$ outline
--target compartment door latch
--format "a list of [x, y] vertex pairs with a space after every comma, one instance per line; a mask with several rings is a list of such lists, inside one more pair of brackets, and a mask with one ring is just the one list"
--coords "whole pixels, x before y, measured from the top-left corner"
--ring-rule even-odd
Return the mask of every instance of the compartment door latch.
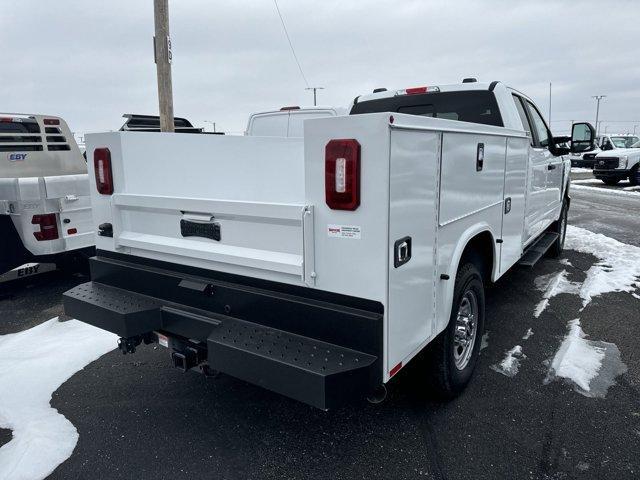
[[410, 235], [402, 238], [395, 241], [394, 246], [394, 267], [397, 268], [407, 263], [411, 258], [411, 243], [412, 241]]

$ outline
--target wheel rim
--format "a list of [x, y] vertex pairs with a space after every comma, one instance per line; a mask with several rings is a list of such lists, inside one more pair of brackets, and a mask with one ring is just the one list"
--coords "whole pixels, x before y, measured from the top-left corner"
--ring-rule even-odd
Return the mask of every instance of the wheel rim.
[[472, 290], [467, 290], [463, 296], [460, 302], [456, 318], [456, 322], [454, 336], [454, 359], [455, 365], [458, 370], [463, 370], [468, 365], [473, 353], [476, 340], [478, 316], [478, 303], [476, 295]]

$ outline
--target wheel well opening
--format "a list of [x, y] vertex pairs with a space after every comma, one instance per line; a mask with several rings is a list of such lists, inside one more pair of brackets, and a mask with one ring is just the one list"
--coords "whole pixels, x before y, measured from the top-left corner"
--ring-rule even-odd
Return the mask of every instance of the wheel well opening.
[[493, 245], [494, 241], [490, 232], [484, 231], [471, 238], [465, 247], [461, 258], [460, 265], [467, 261], [473, 262], [479, 269], [482, 275], [484, 284], [491, 283], [491, 278], [494, 261], [494, 250]]

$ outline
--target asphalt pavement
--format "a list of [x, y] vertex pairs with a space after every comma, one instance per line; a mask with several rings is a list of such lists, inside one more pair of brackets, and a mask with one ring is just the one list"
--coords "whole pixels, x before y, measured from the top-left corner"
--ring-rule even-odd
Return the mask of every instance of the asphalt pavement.
[[[426, 391], [422, 364], [410, 364], [391, 381], [388, 399], [379, 406], [360, 401], [326, 413], [224, 375], [211, 379], [192, 373], [184, 374], [171, 367], [166, 349], [145, 345], [134, 356], [112, 351], [73, 376], [54, 393], [51, 404], [76, 426], [81, 437], [72, 456], [52, 473], [51, 479], [191, 479], [195, 478], [240, 479], [376, 478], [499, 479], [640, 478], [640, 338], [637, 334], [640, 317], [640, 301], [629, 293], [609, 293], [596, 298], [582, 311], [577, 295], [557, 295], [538, 319], [532, 314], [542, 295], [533, 285], [538, 276], [562, 270], [556, 259], [544, 259], [533, 269], [513, 269], [487, 294], [488, 347], [484, 349], [473, 381], [460, 397], [448, 403], [435, 402]], [[545, 385], [549, 362], [567, 332], [567, 321], [578, 317], [590, 338], [615, 343], [628, 369], [609, 390], [606, 398], [589, 398], [577, 393], [571, 385], [557, 380]], [[574, 190], [569, 223], [639, 246], [640, 199]], [[22, 330], [61, 313], [60, 293], [84, 278], [58, 276], [6, 292], [0, 303], [0, 334]], [[510, 378], [490, 369], [516, 344], [522, 345], [524, 354], [518, 374]], [[567, 250], [569, 280], [582, 281], [596, 257]], [[10, 437], [5, 431], [0, 431], [0, 445]], [[529, 328], [535, 333], [525, 341], [522, 337]]]

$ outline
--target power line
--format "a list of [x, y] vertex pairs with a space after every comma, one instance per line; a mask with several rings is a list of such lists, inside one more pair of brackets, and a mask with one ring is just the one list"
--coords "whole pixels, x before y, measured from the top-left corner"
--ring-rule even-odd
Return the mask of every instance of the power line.
[[305, 83], [306, 87], [309, 87], [309, 84], [299, 61], [294, 48], [288, 32], [283, 18], [278, 5], [277, 0], [273, 0], [285, 34], [287, 39], [294, 58], [297, 65]]

